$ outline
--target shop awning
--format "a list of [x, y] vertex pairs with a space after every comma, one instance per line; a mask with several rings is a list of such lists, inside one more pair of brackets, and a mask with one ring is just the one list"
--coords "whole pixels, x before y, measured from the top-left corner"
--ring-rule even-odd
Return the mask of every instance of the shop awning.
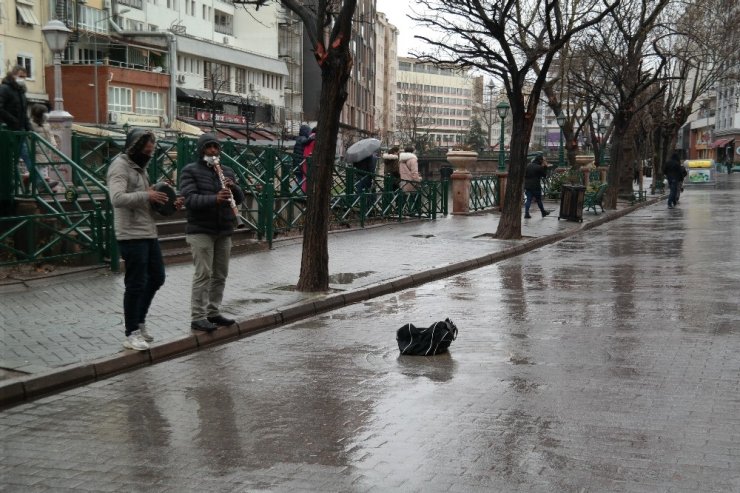
[[718, 139], [714, 141], [711, 145], [712, 148], [723, 147], [733, 140], [732, 138], [726, 138], [722, 139]]

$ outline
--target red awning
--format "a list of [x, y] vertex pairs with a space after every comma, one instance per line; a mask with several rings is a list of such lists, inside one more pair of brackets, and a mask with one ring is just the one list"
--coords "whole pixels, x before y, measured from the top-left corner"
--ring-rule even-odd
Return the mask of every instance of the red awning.
[[711, 144], [712, 149], [713, 148], [722, 147], [727, 146], [725, 145], [733, 140], [732, 138], [727, 138], [725, 139], [718, 139]]

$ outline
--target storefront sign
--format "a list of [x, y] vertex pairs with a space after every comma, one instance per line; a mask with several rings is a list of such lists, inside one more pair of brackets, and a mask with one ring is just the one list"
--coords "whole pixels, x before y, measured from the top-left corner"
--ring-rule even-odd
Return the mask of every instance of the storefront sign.
[[[115, 123], [122, 126], [124, 125], [140, 127], [161, 127], [161, 117], [156, 115], [141, 115], [133, 113], [121, 112], [116, 113]], [[112, 117], [110, 121], [114, 121]]]
[[[224, 123], [246, 124], [246, 119], [244, 116], [229, 114], [216, 114], [216, 121]], [[211, 112], [202, 111], [198, 111], [196, 114], [196, 119], [202, 121], [212, 121], [212, 116]]]

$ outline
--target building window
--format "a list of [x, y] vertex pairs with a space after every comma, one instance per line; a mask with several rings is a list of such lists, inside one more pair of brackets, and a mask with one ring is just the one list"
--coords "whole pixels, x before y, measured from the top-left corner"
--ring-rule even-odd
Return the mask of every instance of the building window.
[[243, 68], [236, 68], [235, 73], [235, 92], [240, 93], [246, 93], [247, 89], [246, 80], [247, 82], [246, 74], [246, 70]]
[[165, 111], [164, 104], [164, 98], [161, 93], [146, 91], [137, 91], [136, 109], [138, 114], [163, 116]]
[[23, 55], [18, 55], [16, 61], [17, 65], [24, 67], [26, 72], [27, 78], [32, 80], [34, 79], [32, 70], [33, 66], [31, 57]]
[[110, 86], [108, 92], [108, 111], [117, 112], [130, 112], [133, 110], [132, 101], [132, 91], [130, 88]]
[[214, 18], [214, 30], [219, 33], [224, 34], [233, 35], [233, 16], [225, 13], [215, 9]]
[[16, 0], [16, 24], [20, 26], [31, 27], [34, 25], [41, 25], [39, 20], [34, 12], [34, 0]]

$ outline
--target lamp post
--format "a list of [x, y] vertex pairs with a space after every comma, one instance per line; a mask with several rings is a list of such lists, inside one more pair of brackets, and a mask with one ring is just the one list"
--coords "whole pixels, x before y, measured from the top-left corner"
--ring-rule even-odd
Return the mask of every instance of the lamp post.
[[606, 131], [606, 126], [603, 122], [599, 121], [598, 128], [600, 137], [599, 158], [599, 166], [603, 166], [604, 164], [605, 137]]
[[493, 95], [495, 87], [493, 81], [490, 81], [487, 87], [489, 91], [489, 106], [488, 129], [488, 142], [489, 150], [492, 146], [492, 127], [493, 121], [492, 123], [493, 117]]
[[[96, 126], [99, 125], [99, 98], [98, 75], [98, 67], [99, 63], [98, 56], [97, 33], [93, 33], [94, 66], [94, 86], [95, 96], [94, 100], [95, 118], [95, 122]], [[95, 28], [101, 22], [106, 21], [112, 18], [115, 14], [111, 14], [94, 22]], [[122, 9], [118, 13], [119, 16], [130, 11], [130, 9]]]
[[505, 101], [501, 101], [496, 107], [498, 115], [501, 120], [501, 132], [500, 139], [499, 160], [498, 167], [499, 171], [505, 171], [505, 159], [504, 140], [505, 124], [505, 120], [508, 114], [510, 108], [509, 104]]
[[560, 111], [556, 118], [556, 120], [559, 126], [560, 130], [559, 152], [558, 157], [558, 168], [564, 168], [565, 164], [563, 142], [563, 127], [565, 123], [566, 119], [565, 115]]
[[61, 65], [62, 53], [65, 48], [70, 35], [73, 32], [60, 20], [55, 19], [50, 21], [41, 29], [46, 42], [53, 54], [54, 78], [54, 90], [55, 94], [54, 103], [54, 110], [49, 113], [49, 121], [53, 131], [57, 133], [60, 138], [60, 150], [67, 155], [71, 154], [71, 127], [73, 118], [72, 115], [64, 110], [61, 69]]

